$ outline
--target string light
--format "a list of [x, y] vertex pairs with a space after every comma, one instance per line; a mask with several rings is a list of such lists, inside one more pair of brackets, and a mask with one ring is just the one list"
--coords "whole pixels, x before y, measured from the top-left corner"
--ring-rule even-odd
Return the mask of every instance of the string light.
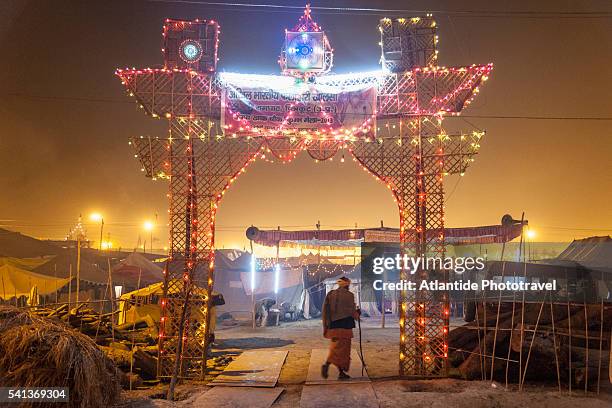
[[[166, 19], [163, 30], [165, 63], [162, 69], [118, 69], [116, 73], [130, 96], [134, 97], [139, 107], [153, 118], [166, 118], [170, 124], [168, 138], [161, 149], [168, 155], [159, 163], [162, 170], [154, 168], [152, 152], [140, 151], [146, 142], [130, 142], [138, 151], [137, 157], [147, 169], [147, 175], [155, 179], [173, 179], [172, 168], [182, 142], [186, 143], [185, 152], [189, 169], [180, 176], [188, 186], [189, 200], [187, 204], [192, 216], [187, 270], [182, 276], [185, 285], [191, 284], [191, 269], [205, 257], [209, 262], [208, 288], [213, 288], [215, 218], [219, 203], [229, 188], [255, 159], [288, 164], [304, 149], [317, 161], [332, 160], [338, 150], [347, 148], [355, 162], [390, 190], [400, 212], [400, 242], [411, 240], [416, 233], [423, 241], [427, 232], [419, 222], [413, 225], [409, 222], [415, 197], [419, 207], [423, 207], [438, 194], [432, 193], [429, 186], [442, 184], [444, 176], [459, 169], [461, 176], [479, 148], [483, 132], [448, 136], [441, 126], [445, 116], [458, 114], [478, 94], [480, 85], [488, 80], [493, 64], [450, 67], [436, 66], [438, 37], [432, 36], [434, 51], [426, 65], [396, 73], [388, 71], [388, 67], [372, 72], [314, 77], [301, 73], [300, 77], [227, 73], [216, 73], [217, 53], [220, 29], [215, 21], [183, 21]], [[240, 137], [250, 146], [243, 165], [214, 192], [209, 208], [201, 209], [194, 200], [196, 173], [191, 146], [197, 139], [207, 143], [223, 143]], [[279, 125], [265, 128], [226, 106], [221, 95], [243, 83], [263, 85], [273, 92], [291, 89], [295, 97], [288, 101], [288, 107], [280, 117]], [[323, 100], [312, 104], [303, 97], [313, 86], [335, 90], [329, 94], [372, 88], [376, 93], [376, 109], [350, 124], [338, 126]], [[402, 154], [417, 186], [417, 195], [405, 196], [405, 187], [394, 172], [379, 169], [362, 150], [386, 149], [388, 145]], [[189, 55], [171, 57], [171, 37], [196, 25], [213, 29], [211, 49], [192, 44]], [[302, 33], [322, 32], [321, 27], [313, 20], [308, 5], [294, 30]], [[252, 258], [251, 289], [255, 289], [255, 268], [274, 268], [276, 292], [281, 265], [270, 260], [256, 260]], [[431, 339], [423, 334], [429, 318], [422, 304], [414, 321], [419, 331], [418, 339], [425, 344]], [[407, 302], [403, 301], [401, 307], [400, 361], [405, 359]], [[307, 129], [300, 129], [298, 122], [303, 109], [313, 107], [318, 108], [313, 116], [317, 124]], [[430, 16], [423, 18], [399, 19], [400, 24], [426, 25], [433, 30], [437, 25]], [[332, 67], [333, 51], [327, 38], [323, 34], [326, 70]], [[165, 338], [165, 327], [168, 310], [166, 300], [162, 298], [161, 339]], [[174, 260], [174, 255], [185, 250], [179, 243], [170, 242], [170, 261]], [[319, 266], [310, 276], [320, 273], [335, 274], [336, 266]], [[441, 353], [433, 351], [423, 354], [424, 362], [440, 357]], [[200, 64], [198, 54], [211, 53], [212, 59]], [[207, 225], [201, 225], [197, 214], [209, 214]], [[444, 233], [438, 233], [435, 245], [444, 245]], [[214, 119], [219, 111], [223, 112], [224, 125]], [[169, 210], [170, 219], [185, 208]], [[447, 343], [443, 336], [443, 358], [447, 357]], [[443, 206], [436, 215], [444, 222]], [[146, 83], [153, 84], [155, 92], [142, 86]], [[432, 90], [429, 98], [423, 96], [423, 90]], [[281, 53], [281, 67], [286, 61]], [[442, 327], [445, 336], [448, 332], [447, 326]], [[448, 310], [444, 309], [442, 315], [447, 318]], [[177, 44], [190, 45], [184, 40]], [[164, 275], [171, 275], [166, 267]], [[284, 74], [295, 74], [286, 69]], [[343, 153], [339, 162], [345, 162]], [[165, 352], [160, 344], [160, 354]], [[168, 193], [171, 202], [175, 198]]]

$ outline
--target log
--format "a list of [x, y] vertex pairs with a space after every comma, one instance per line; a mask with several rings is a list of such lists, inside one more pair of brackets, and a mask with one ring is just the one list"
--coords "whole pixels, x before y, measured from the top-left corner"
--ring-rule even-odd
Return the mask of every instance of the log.
[[140, 319], [135, 322], [124, 323], [120, 325], [115, 326], [116, 331], [117, 330], [126, 330], [141, 329], [145, 328], [150, 327], [147, 320], [145, 319]]
[[132, 360], [133, 362], [133, 369], [139, 371], [140, 375], [143, 379], [151, 379], [156, 378], [157, 370], [157, 359], [144, 351], [140, 350], [136, 347], [131, 351], [122, 350], [118, 348], [99, 346], [109, 358], [120, 368], [129, 370]]
[[131, 389], [135, 389], [143, 385], [143, 380], [138, 374], [134, 373], [125, 372], [121, 371], [121, 384], [123, 388], [127, 390]]
[[57, 308], [47, 315], [47, 317], [51, 317], [62, 314], [68, 310], [68, 306], [69, 305], [65, 304]]
[[570, 317], [560, 321], [556, 323], [556, 327], [563, 328], [569, 328], [571, 323], [571, 329], [584, 330], [587, 319], [589, 323], [595, 323], [599, 324], [600, 320], [601, 312], [601, 305], [587, 305], [586, 321], [585, 318], [585, 311], [583, 307], [574, 308]]
[[[481, 342], [479, 347], [477, 338], [475, 346], [471, 350], [471, 354], [459, 365], [459, 370], [463, 377], [467, 379], [471, 379], [482, 378], [483, 374], [482, 368], [484, 368], [484, 373], [490, 373], [491, 363], [491, 357], [481, 357], [482, 351], [486, 350], [486, 354], [491, 356], [493, 351], [493, 341], [497, 343], [495, 352], [497, 357], [506, 358], [507, 348], [507, 339], [510, 333], [508, 330], [498, 330], [496, 336], [494, 328], [485, 336], [481, 337]], [[505, 361], [500, 360], [496, 360], [493, 369], [496, 371], [505, 368]], [[511, 324], [511, 319], [507, 318], [499, 322], [499, 328], [509, 328]]]

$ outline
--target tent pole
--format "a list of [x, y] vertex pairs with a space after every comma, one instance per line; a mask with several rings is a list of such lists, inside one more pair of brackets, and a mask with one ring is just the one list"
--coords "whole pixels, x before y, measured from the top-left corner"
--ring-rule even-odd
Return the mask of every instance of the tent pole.
[[255, 299], [254, 293], [255, 291], [255, 286], [253, 283], [254, 281], [255, 265], [253, 245], [253, 241], [251, 240], [250, 239], [251, 261], [251, 274], [253, 275], [251, 278], [251, 295], [252, 317], [252, 328], [255, 329], [256, 327], [256, 320]]
[[[279, 324], [280, 316], [280, 306], [278, 303], [278, 288], [276, 285], [277, 281], [276, 279], [280, 279], [276, 277], [277, 274], [280, 275], [279, 251], [280, 245], [280, 232], [279, 234], [279, 240], [277, 240], [276, 247], [276, 257], [275, 276], [275, 299], [276, 307], [279, 311], [276, 318], [276, 326], [280, 325]], [[280, 225], [276, 228], [280, 231]]]
[[108, 277], [110, 297], [111, 314], [110, 318], [111, 326], [112, 340], [115, 341], [114, 319], [115, 317], [114, 310], [115, 312], [114, 303], [114, 288], [113, 284], [111, 266], [110, 262], [110, 258], [107, 257], [108, 273]]
[[81, 243], [80, 239], [80, 235], [81, 234], [77, 235], [77, 255], [76, 276], [77, 280], [76, 285], [76, 307], [80, 306], [79, 305], [79, 301], [80, 281], [80, 259], [81, 255], [80, 252]]
[[[386, 297], [386, 292], [383, 287], [383, 289], [381, 294], [382, 296], [382, 305], [381, 310], [382, 308], [381, 328], [385, 329], [386, 317], [386, 311], [385, 307]], [[383, 282], [387, 282], [386, 274], [386, 270], [384, 270], [383, 273]], [[382, 225], [382, 220], [381, 223]]]
[[54, 264], [54, 277], [56, 278], [55, 285], [55, 302], [57, 305], [58, 301], [58, 296], [57, 279], [57, 264]]
[[70, 308], [72, 287], [72, 265], [70, 262], [69, 269], [69, 279], [68, 298], [68, 312], [70, 312]]

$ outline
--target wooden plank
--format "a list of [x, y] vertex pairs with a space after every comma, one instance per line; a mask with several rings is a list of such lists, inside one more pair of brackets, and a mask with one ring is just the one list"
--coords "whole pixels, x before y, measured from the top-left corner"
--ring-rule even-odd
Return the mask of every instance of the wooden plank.
[[262, 350], [244, 351], [238, 358], [229, 364], [226, 368], [210, 385], [215, 386], [258, 387], [275, 387], [288, 352], [285, 350], [280, 351]]
[[212, 407], [219, 408], [269, 408], [278, 398], [285, 388], [261, 388], [243, 387], [239, 388], [219, 387], [215, 387], [210, 390], [195, 398], [192, 406], [196, 408], [208, 408]]
[[300, 402], [300, 408], [319, 408], [340, 407], [363, 408], [378, 408], [379, 405], [371, 383], [363, 383], [359, 384], [351, 383], [342, 384], [308, 385], [303, 386]]
[[366, 371], [364, 369], [362, 374], [362, 364], [356, 349], [351, 349], [351, 362], [348, 374], [351, 378], [347, 379], [339, 380], [338, 377], [339, 372], [334, 365], [330, 365], [328, 378], [324, 379], [321, 375], [321, 367], [327, 358], [328, 350], [324, 349], [312, 349], [311, 356], [307, 376], [305, 384], [327, 384], [346, 383], [369, 382], [370, 380]]

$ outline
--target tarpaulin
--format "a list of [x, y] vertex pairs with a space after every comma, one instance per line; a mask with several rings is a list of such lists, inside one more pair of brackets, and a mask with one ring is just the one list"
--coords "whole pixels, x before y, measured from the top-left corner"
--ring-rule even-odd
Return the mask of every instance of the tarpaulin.
[[69, 283], [70, 278], [57, 278], [40, 274], [16, 267], [11, 265], [5, 264], [0, 267], [0, 297], [5, 300], [9, 299], [16, 296], [29, 296], [33, 287], [36, 286], [39, 295], [47, 295], [53, 293]]
[[[340, 247], [354, 247], [356, 239], [366, 242], [399, 242], [399, 229], [393, 228], [371, 228], [366, 229], [326, 230], [311, 230], [295, 231], [273, 230], [257, 230], [253, 237], [253, 241], [258, 244], [271, 247], [277, 245], [294, 247], [302, 242], [306, 245], [310, 245], [314, 242], [323, 245], [330, 246], [330, 242], [335, 242]], [[458, 228], [444, 228], [445, 243], [454, 245], [469, 244], [501, 243], [510, 241], [520, 236], [522, 229], [521, 223], [506, 226], [498, 225]]]

